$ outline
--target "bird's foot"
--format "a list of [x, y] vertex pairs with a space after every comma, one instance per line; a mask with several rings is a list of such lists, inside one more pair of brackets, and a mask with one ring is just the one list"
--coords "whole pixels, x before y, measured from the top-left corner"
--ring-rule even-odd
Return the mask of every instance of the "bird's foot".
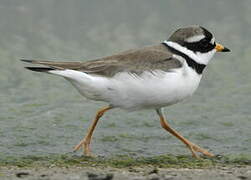
[[199, 152], [206, 156], [210, 157], [214, 157], [215, 155], [202, 148], [195, 144], [191, 143], [188, 145], [187, 144], [188, 147], [191, 151], [193, 156], [198, 159], [201, 158], [195, 153], [198, 152]]
[[91, 153], [90, 147], [89, 146], [90, 144], [85, 138], [78, 143], [80, 144], [78, 144], [73, 148], [73, 152], [76, 152], [77, 151], [82, 147], [84, 151], [83, 152], [84, 156], [93, 157], [95, 156]]

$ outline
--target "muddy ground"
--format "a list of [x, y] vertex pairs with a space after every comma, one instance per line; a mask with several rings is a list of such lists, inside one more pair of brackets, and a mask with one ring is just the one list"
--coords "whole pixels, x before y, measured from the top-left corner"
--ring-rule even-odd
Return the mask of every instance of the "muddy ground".
[[51, 155], [49, 156], [28, 156], [17, 158], [10, 157], [0, 160], [0, 180], [16, 180], [20, 179], [29, 180], [184, 180], [188, 179], [197, 180], [246, 180], [251, 179], [251, 161], [245, 156], [230, 157], [224, 156], [216, 156], [218, 157], [208, 159], [203, 157], [199, 159], [192, 158], [191, 156], [181, 156], [165, 155], [149, 157], [113, 156], [115, 157], [94, 157], [96, 158], [71, 155]]
[[239, 180], [246, 180], [251, 179], [251, 166], [244, 166], [240, 167], [217, 167], [206, 169], [172, 168], [160, 168], [144, 167], [119, 169], [115, 168], [107, 168], [103, 169], [101, 168], [73, 167], [41, 167], [37, 168], [3, 167], [0, 168], [0, 179], [7, 180], [17, 180], [21, 179], [26, 180], [184, 180], [188, 179], [199, 180]]

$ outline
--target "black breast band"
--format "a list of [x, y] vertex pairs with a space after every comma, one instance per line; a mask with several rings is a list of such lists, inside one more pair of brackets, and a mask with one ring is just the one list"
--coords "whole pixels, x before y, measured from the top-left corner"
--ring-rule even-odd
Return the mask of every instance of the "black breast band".
[[163, 42], [162, 44], [166, 46], [171, 52], [184, 58], [186, 61], [188, 65], [189, 66], [195, 70], [198, 74], [202, 74], [203, 71], [206, 66], [206, 65], [198, 63], [191, 58], [187, 55], [179, 51], [174, 48]]

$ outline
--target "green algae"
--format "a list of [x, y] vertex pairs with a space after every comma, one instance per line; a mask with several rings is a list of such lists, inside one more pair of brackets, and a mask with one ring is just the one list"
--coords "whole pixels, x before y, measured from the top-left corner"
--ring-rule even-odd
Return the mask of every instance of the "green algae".
[[0, 166], [34, 167], [51, 167], [55, 166], [60, 167], [70, 167], [74, 166], [83, 167], [98, 167], [103, 168], [107, 167], [118, 168], [144, 167], [149, 167], [147, 166], [162, 168], [209, 168], [217, 166], [244, 165], [251, 165], [251, 157], [246, 155], [234, 156], [218, 156], [214, 158], [207, 158], [203, 157], [199, 159], [194, 158], [190, 156], [181, 155], [177, 156], [171, 155], [162, 155], [150, 157], [135, 157], [124, 155], [119, 155], [111, 157], [88, 157], [73, 155], [65, 154], [63, 155], [34, 156], [28, 156], [16, 158], [12, 157], [5, 158], [4, 160], [0, 158]]

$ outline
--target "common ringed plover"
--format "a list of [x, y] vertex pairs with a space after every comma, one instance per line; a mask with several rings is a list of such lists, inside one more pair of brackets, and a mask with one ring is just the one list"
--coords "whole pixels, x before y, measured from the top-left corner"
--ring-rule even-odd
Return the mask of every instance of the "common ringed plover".
[[108, 102], [108, 106], [103, 108], [98, 111], [85, 137], [74, 147], [74, 151], [78, 150], [82, 147], [84, 151], [84, 155], [91, 156], [90, 146], [91, 138], [98, 121], [107, 110], [118, 108], [133, 111], [144, 109], [154, 109], [157, 113], [160, 119], [160, 123], [163, 128], [183, 142], [190, 150], [194, 157], [198, 157], [196, 151], [212, 158], [213, 154], [186, 139], [176, 131], [172, 129], [166, 120], [162, 111], [163, 107], [177, 103], [192, 95], [198, 87], [202, 76], [203, 71], [210, 60], [216, 52], [227, 52], [231, 50], [215, 42], [214, 36], [207, 30], [200, 26], [191, 26], [176, 30], [168, 39], [159, 44], [138, 49], [133, 49], [110, 56], [88, 61], [80, 62], [58, 62], [22, 59], [21, 60], [29, 63], [43, 65], [43, 67], [25, 67], [30, 70], [40, 72], [44, 72], [61, 76], [72, 83], [82, 96], [92, 100]]

